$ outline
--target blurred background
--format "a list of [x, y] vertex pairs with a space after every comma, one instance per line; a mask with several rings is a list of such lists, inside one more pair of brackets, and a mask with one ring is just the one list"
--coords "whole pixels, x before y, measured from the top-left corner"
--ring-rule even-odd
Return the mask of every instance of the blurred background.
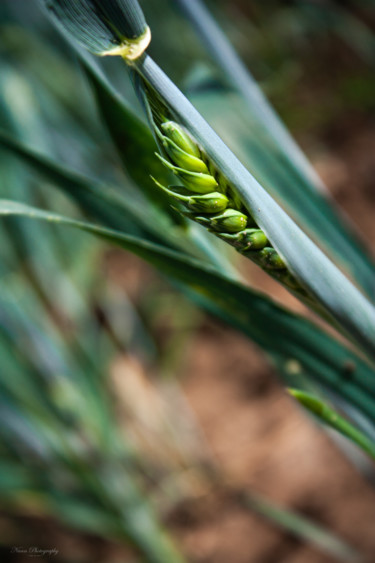
[[[300, 529], [276, 518], [271, 503], [307, 517], [344, 540], [372, 562], [375, 554], [375, 508], [374, 473], [357, 470], [338, 448], [290, 399], [264, 355], [246, 338], [200, 310], [160, 275], [134, 256], [98, 242], [89, 235], [39, 223], [7, 218], [0, 221], [0, 361], [0, 561], [109, 562], [141, 562], [169, 534], [188, 560], [199, 563], [326, 563], [348, 559], [332, 555], [328, 539], [311, 530], [309, 543]], [[369, 249], [375, 246], [375, 71], [375, 10], [371, 1], [217, 1], [207, 5], [338, 203], [357, 226]], [[136, 185], [123, 169], [98, 114], [88, 84], [72, 50], [50, 24], [37, 1], [3, 0], [0, 6], [0, 128], [23, 142], [76, 172], [136, 194]], [[172, 0], [142, 0], [142, 6], [153, 34], [150, 52], [245, 163], [246, 155], [238, 145], [238, 136], [251, 134], [251, 125], [239, 95], [231, 89]], [[0, 148], [0, 195], [79, 218], [83, 211], [59, 191]], [[303, 306], [254, 266], [239, 260], [238, 265], [250, 283], [299, 312]], [[141, 116], [128, 75], [112, 60], [103, 63], [109, 77]], [[139, 544], [133, 539], [133, 518], [140, 520]]]

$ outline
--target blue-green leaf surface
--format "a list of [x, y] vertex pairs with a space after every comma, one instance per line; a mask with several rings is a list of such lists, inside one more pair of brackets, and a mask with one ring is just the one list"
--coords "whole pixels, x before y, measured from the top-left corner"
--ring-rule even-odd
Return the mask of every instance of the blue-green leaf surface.
[[290, 218], [245, 168], [196, 110], [149, 56], [145, 55], [136, 65], [136, 69], [155, 94], [160, 97], [178, 121], [185, 126], [204, 149], [218, 169], [237, 193], [255, 221], [264, 231], [272, 244], [285, 260], [291, 270], [316, 300], [349, 337], [358, 343], [368, 354], [370, 358], [375, 359], [375, 308], [354, 286]]
[[[327, 190], [306, 158], [266, 98], [249, 70], [245, 66], [201, 0], [176, 0], [188, 17], [214, 60], [223, 71], [223, 79], [240, 94], [247, 107], [239, 112], [237, 103], [235, 109], [239, 119], [226, 124], [226, 129], [235, 130], [236, 137], [242, 129], [242, 146], [247, 156], [251, 171], [272, 194], [276, 199], [280, 198], [288, 211], [303, 228], [335, 259], [344, 267], [370, 297], [374, 297], [375, 264], [353, 227], [330, 198]], [[336, 21], [341, 13], [338, 7], [329, 10], [328, 14]], [[210, 101], [205, 106], [210, 117], [214, 108]], [[314, 16], [314, 7], [307, 6], [307, 10], [311, 9]], [[325, 6], [324, 15], [328, 11]], [[228, 106], [228, 98], [225, 101]]]
[[124, 2], [120, 0], [42, 0], [47, 9], [57, 24], [61, 25], [88, 49], [95, 53], [100, 54], [122, 44], [127, 39], [137, 38], [145, 32], [147, 26], [142, 12], [137, 2]]

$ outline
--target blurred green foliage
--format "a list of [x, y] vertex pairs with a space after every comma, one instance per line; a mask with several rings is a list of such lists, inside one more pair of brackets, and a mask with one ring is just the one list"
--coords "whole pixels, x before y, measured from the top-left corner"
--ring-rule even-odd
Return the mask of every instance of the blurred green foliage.
[[[159, 470], [142, 462], [130, 437], [125, 436], [113, 411], [111, 386], [108, 375], [114, 358], [125, 351], [141, 358], [147, 366], [162, 370], [169, 363], [169, 353], [161, 352], [141, 303], [135, 304], [109, 280], [104, 287], [101, 271], [103, 244], [74, 229], [62, 229], [57, 225], [10, 216], [1, 220], [0, 269], [2, 288], [0, 299], [0, 452], [2, 459], [0, 474], [0, 499], [5, 510], [39, 512], [54, 516], [70, 526], [121, 542], [130, 541], [148, 561], [164, 563], [181, 560], [159, 523], [144, 492]], [[226, 250], [183, 221], [150, 191], [149, 173], [162, 174], [153, 153], [154, 143], [146, 128], [130, 80], [115, 61], [106, 61], [104, 78], [97, 66], [102, 64], [77, 55], [44, 17], [37, 2], [7, 0], [0, 5], [0, 142], [9, 149], [0, 151], [1, 197], [47, 209], [78, 220], [90, 220], [139, 238], [150, 253], [155, 243], [160, 244], [164, 270], [177, 271], [179, 262], [168, 261], [169, 252], [180, 253], [187, 265], [173, 280], [205, 307], [247, 333], [266, 349], [264, 334], [253, 335], [250, 318], [240, 312], [238, 297], [247, 298], [260, 318], [273, 311], [273, 305], [221, 278], [214, 269], [227, 267]], [[359, 8], [354, 14], [344, 50], [355, 63], [343, 64], [326, 83], [325, 92], [301, 105], [301, 83], [318, 82], [313, 63], [317, 46], [323, 53], [325, 44], [342, 41], [341, 26], [327, 22], [318, 8], [314, 13], [316, 24], [312, 25], [310, 6], [255, 3], [251, 10], [247, 3], [232, 5], [222, 1], [211, 5], [229, 36], [289, 125], [301, 132], [327, 127], [349, 109], [360, 114], [373, 111], [375, 82], [371, 70], [372, 35], [368, 27], [358, 35]], [[256, 168], [262, 159], [256, 159], [252, 140], [241, 127], [249, 117], [237, 96], [226, 84], [189, 27], [169, 1], [144, 0], [144, 11], [155, 36], [150, 50], [176, 82], [186, 89], [207, 118], [226, 134], [225, 140]], [[346, 363], [339, 344], [320, 382], [317, 375], [329, 346], [312, 365], [313, 348], [304, 352], [302, 343], [290, 342], [290, 354], [306, 360], [306, 382], [312, 372], [323, 386], [330, 382], [337, 393], [342, 383], [338, 369]], [[359, 359], [356, 374], [343, 390], [350, 397], [352, 384], [358, 405], [370, 416], [375, 396], [367, 390], [371, 369]], [[283, 375], [295, 382], [286, 362], [287, 348], [269, 353]], [[197, 258], [211, 263], [195, 288], [192, 280]], [[275, 186], [283, 171], [269, 174], [269, 162], [263, 152], [263, 180]], [[175, 317], [186, 314], [185, 301], [174, 300]], [[300, 323], [275, 307], [281, 322]], [[107, 85], [108, 79], [128, 99], [126, 103]], [[194, 311], [186, 322], [194, 328], [197, 318]], [[340, 6], [335, 7], [339, 23], [343, 21]], [[210, 301], [210, 284], [218, 291]], [[223, 307], [227, 290], [234, 294]], [[358, 57], [364, 59], [362, 71], [358, 71]], [[118, 311], [125, 311], [119, 324]], [[167, 32], [173, 24], [175, 36]]]

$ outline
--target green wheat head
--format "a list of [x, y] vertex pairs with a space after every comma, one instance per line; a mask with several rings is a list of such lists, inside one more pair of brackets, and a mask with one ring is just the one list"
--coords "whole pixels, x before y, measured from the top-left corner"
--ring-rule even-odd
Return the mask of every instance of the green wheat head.
[[160, 152], [157, 156], [168, 169], [175, 174], [182, 185], [164, 186], [154, 179], [155, 184], [166, 193], [177, 203], [180, 210], [186, 216], [202, 225], [217, 236], [232, 246], [245, 257], [249, 258], [275, 278], [289, 288], [300, 293], [307, 294], [298, 281], [288, 269], [286, 264], [280, 255], [273, 247], [266, 235], [258, 226], [225, 179], [214, 166], [205, 153], [184, 127], [174, 121], [162, 120], [159, 125], [153, 123], [154, 131], [159, 142]]

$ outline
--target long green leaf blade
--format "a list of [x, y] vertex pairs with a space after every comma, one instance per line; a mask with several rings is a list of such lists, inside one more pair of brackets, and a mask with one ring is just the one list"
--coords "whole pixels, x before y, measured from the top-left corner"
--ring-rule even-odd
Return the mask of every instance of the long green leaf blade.
[[187, 129], [204, 149], [217, 168], [233, 187], [255, 221], [264, 231], [272, 244], [285, 260], [291, 270], [333, 319], [343, 328], [344, 332], [356, 341], [368, 354], [370, 358], [375, 359], [375, 308], [297, 226], [238, 160], [185, 97], [149, 56], [145, 56], [133, 65], [148, 85], [156, 92], [170, 110]]
[[143, 34], [147, 27], [143, 14], [137, 3], [133, 2], [125, 3], [119, 0], [45, 0], [44, 4], [58, 25], [61, 25], [71, 33], [75, 35], [84, 46], [96, 53], [101, 54], [116, 47], [120, 47], [128, 40], [135, 39]]
[[251, 109], [257, 107], [259, 120], [276, 140], [279, 146], [285, 147], [285, 152], [297, 170], [309, 179], [311, 190], [324, 190], [322, 183], [303, 153], [268, 102], [257, 83], [240, 59], [220, 28], [201, 0], [175, 0], [192, 22], [197, 32], [214, 59], [224, 71], [224, 75], [229, 77], [231, 85], [237, 89], [246, 101]]
[[156, 190], [151, 176], [161, 178], [163, 182], [169, 183], [170, 178], [164, 166], [156, 159], [154, 154], [157, 148], [155, 141], [149, 129], [130, 109], [92, 62], [86, 57], [79, 53], [80, 59], [93, 92], [101, 116], [127, 172], [132, 179], [152, 202], [172, 217], [175, 222], [179, 223], [183, 222], [180, 215], [170, 208], [168, 198], [160, 190]]

